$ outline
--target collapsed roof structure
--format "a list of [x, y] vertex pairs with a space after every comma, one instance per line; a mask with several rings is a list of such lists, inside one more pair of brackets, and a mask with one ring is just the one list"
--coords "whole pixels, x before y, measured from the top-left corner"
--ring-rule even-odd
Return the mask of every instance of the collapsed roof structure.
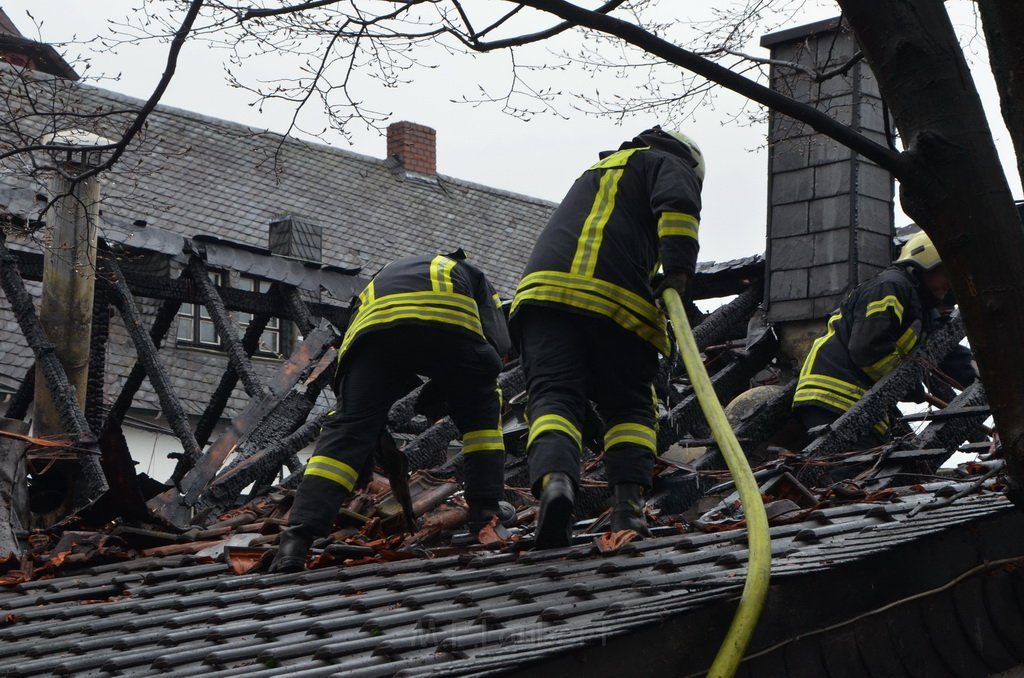
[[[335, 349], [347, 319], [347, 300], [375, 267], [396, 256], [465, 243], [506, 297], [551, 205], [432, 175], [431, 165], [408, 166], [291, 142], [179, 111], [157, 109], [148, 145], [182, 141], [180, 149], [109, 193], [115, 212], [101, 215], [87, 391], [79, 401], [43, 330], [33, 296], [44, 273], [44, 255], [35, 242], [38, 187], [7, 179], [0, 193], [5, 239], [0, 242], [4, 370], [18, 380], [5, 404], [5, 436], [0, 439], [0, 542], [15, 552], [0, 565], [0, 666], [6, 675], [390, 675], [591, 672], [597, 674], [691, 675], [706, 671], [735, 607], [747, 558], [743, 513], [679, 361], [664, 361], [657, 385], [661, 408], [657, 476], [647, 507], [655, 538], [629, 542], [603, 532], [609, 491], [604, 481], [598, 416], [588, 430], [573, 547], [531, 552], [535, 502], [526, 491], [522, 372], [514, 361], [504, 371], [507, 499], [517, 508], [517, 526], [465, 534], [457, 430], [448, 417], [427, 418], [416, 411], [420, 386], [392, 407], [388, 423], [413, 474], [410, 484], [418, 531], [406, 534], [393, 490], [382, 476], [354, 495], [302, 574], [262, 574], [301, 472], [300, 454], [319, 430]], [[699, 266], [693, 298], [735, 297], [709, 314], [688, 308], [714, 387], [755, 470], [772, 526], [773, 576], [768, 605], [741, 670], [750, 675], [987, 675], [1024, 663], [1022, 640], [1022, 516], [1002, 491], [998, 447], [983, 426], [988, 413], [982, 385], [941, 391], [948, 407], [903, 417], [893, 442], [872, 450], [849, 450], [850, 444], [965, 336], [957, 315], [836, 423], [800, 446], [782, 446], [801, 343], [845, 291], [892, 259], [891, 180], [851, 154], [773, 118], [768, 255]], [[279, 147], [285, 162], [352, 186], [351, 208], [341, 219], [365, 227], [319, 229], [324, 254], [316, 256], [317, 229], [301, 216], [276, 220], [267, 249], [251, 225], [274, 217], [257, 196], [281, 190], [251, 177], [240, 144], [256, 154]], [[125, 440], [123, 423], [133, 402], [143, 397], [160, 409], [179, 444], [174, 473], [163, 483], [135, 471], [137, 451]], [[819, 38], [838, 61], [853, 42], [839, 24], [828, 22], [766, 39], [788, 59], [817, 58]], [[858, 117], [856, 125], [884, 128], [871, 107], [871, 72], [857, 68], [814, 101]], [[38, 379], [53, 396], [68, 439], [32, 438], [26, 424]], [[179, 330], [182, 304], [215, 328], [222, 353], [193, 355]], [[253, 359], [272, 320], [297, 326], [294, 341], [280, 360]], [[43, 77], [43, 90], [131, 109], [140, 102]], [[449, 224], [450, 233], [392, 225], [415, 203], [418, 223]], [[295, 186], [307, 216], [321, 198], [310, 186]], [[247, 290], [223, 283], [246, 274], [270, 284]], [[955, 452], [981, 453], [977, 460], [942, 468]], [[164, 208], [140, 217], [133, 209], [148, 199]], [[58, 468], [71, 469], [67, 486], [46, 480]], [[26, 463], [32, 478], [30, 516], [24, 509]], [[159, 193], [169, 175], [180, 182], [170, 194]], [[236, 191], [233, 202], [214, 199], [220, 189]], [[328, 223], [337, 214], [324, 206], [316, 218]], [[487, 248], [500, 232], [502, 248]]]

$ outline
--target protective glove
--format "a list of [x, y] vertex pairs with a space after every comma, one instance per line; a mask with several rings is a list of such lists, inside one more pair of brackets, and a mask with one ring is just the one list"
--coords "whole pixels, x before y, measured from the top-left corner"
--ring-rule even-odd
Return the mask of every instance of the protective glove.
[[674, 289], [678, 292], [680, 299], [684, 299], [690, 282], [690, 275], [684, 272], [675, 272], [665, 274], [660, 283], [654, 290], [655, 299], [661, 300], [663, 292], [668, 289]]

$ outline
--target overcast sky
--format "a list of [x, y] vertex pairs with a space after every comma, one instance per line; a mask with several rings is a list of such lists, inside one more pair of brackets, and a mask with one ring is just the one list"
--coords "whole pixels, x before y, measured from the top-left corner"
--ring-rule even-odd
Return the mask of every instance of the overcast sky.
[[[614, 147], [660, 119], [644, 116], [620, 124], [613, 119], [585, 116], [563, 105], [564, 116], [538, 115], [525, 122], [502, 113], [497, 106], [456, 104], [451, 99], [475, 96], [481, 80], [498, 90], [509, 80], [506, 55], [494, 55], [479, 60], [461, 56], [443, 61], [439, 68], [416, 72], [414, 83], [393, 89], [365, 88], [362, 92], [373, 109], [390, 112], [392, 121], [409, 120], [436, 128], [439, 173], [557, 202], [576, 176], [594, 161], [597, 151]], [[763, 252], [766, 204], [765, 124], [745, 125], [732, 120], [743, 99], [723, 90], [712, 108], [702, 108], [684, 130], [701, 144], [708, 164], [701, 232], [701, 260], [722, 260]], [[184, 47], [176, 76], [161, 103], [273, 131], [285, 131], [292, 113], [286, 106], [268, 107], [262, 112], [249, 105], [253, 96], [226, 86], [221, 53], [199, 42]], [[0, 0], [0, 4], [25, 35], [53, 43], [80, 40], [107, 32], [107, 21], [123, 19], [136, 3], [131, 0]], [[149, 97], [165, 65], [166, 46], [152, 43], [96, 53], [73, 42], [59, 47], [71, 61], [80, 56], [92, 57], [91, 71], [121, 76], [116, 80], [101, 80], [98, 85], [139, 98]], [[996, 139], [1015, 197], [1021, 197], [1010, 141], [998, 115], [998, 105], [980, 38], [975, 30], [969, 2], [947, 2], [975, 60], [975, 77], [987, 106]], [[352, 145], [338, 134], [324, 136], [331, 144], [377, 158], [385, 155], [385, 140], [375, 132], [353, 127]], [[824, 3], [795, 17], [793, 26], [838, 15], [836, 8]], [[600, 76], [570, 75], [563, 82], [579, 76], [581, 87], [600, 87]], [[747, 51], [767, 57], [754, 39]], [[29, 11], [42, 25], [39, 33], [24, 12]], [[620, 91], [632, 84], [620, 79], [614, 84]], [[689, 7], [711, 7], [717, 3], [690, 3]], [[897, 226], [910, 220], [897, 212]], [[266, 76], [262, 70], [250, 77]]]

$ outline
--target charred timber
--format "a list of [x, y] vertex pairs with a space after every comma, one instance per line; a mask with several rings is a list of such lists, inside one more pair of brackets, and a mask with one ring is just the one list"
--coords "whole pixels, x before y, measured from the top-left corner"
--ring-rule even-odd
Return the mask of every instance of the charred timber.
[[197, 288], [203, 304], [206, 308], [215, 327], [230, 364], [242, 382], [245, 392], [252, 398], [265, 398], [268, 392], [267, 387], [261, 383], [255, 372], [238, 336], [237, 326], [228, 313], [221, 297], [210, 278], [205, 264], [199, 256], [192, 256], [188, 266], [190, 276]]
[[[736, 352], [736, 359], [713, 375], [711, 379], [716, 394], [721, 402], [727, 402], [747, 389], [750, 379], [767, 364], [777, 350], [778, 342], [774, 332], [769, 331], [763, 333], [754, 344], [743, 351]], [[696, 394], [691, 391], [661, 420], [658, 432], [658, 449], [660, 453], [693, 431], [696, 426], [704, 427], [704, 420]]]
[[878, 381], [858, 402], [832, 424], [827, 431], [812, 442], [804, 450], [804, 454], [812, 459], [848, 449], [867, 431], [886, 416], [910, 388], [923, 379], [926, 366], [938, 364], [964, 338], [964, 327], [959, 313], [954, 313], [950, 321], [927, 337], [920, 347], [916, 349], [892, 372]]
[[692, 299], [703, 299], [723, 297], [735, 294], [740, 294], [753, 285], [758, 285], [763, 282], [765, 263], [763, 257], [757, 256], [735, 261], [699, 265], [691, 287]]
[[758, 283], [748, 287], [733, 300], [717, 309], [706, 317], [693, 331], [694, 339], [699, 349], [703, 350], [709, 346], [721, 343], [736, 336], [744, 336], [746, 324], [763, 298], [762, 285]]
[[763, 459], [751, 458], [752, 452], [762, 447], [769, 439], [786, 425], [790, 417], [792, 408], [792, 400], [795, 393], [797, 381], [793, 380], [787, 386], [771, 397], [752, 416], [735, 427], [734, 431], [738, 439], [746, 441], [744, 445], [746, 454], [752, 465], [763, 463]]
[[324, 413], [308, 421], [292, 433], [241, 462], [233, 465], [220, 474], [210, 485], [207, 492], [203, 494], [196, 507], [198, 512], [214, 515], [225, 512], [233, 507], [244, 488], [271, 472], [277, 474], [285, 461], [316, 439], [326, 417]]
[[[447, 460], [447, 452], [450, 442], [459, 436], [459, 431], [450, 417], [446, 416], [407, 444], [402, 450], [407, 456], [410, 470], [431, 469], [444, 465]], [[525, 376], [521, 368], [517, 366], [502, 372], [499, 376], [499, 385], [506, 401], [515, 394], [522, 392], [525, 388]]]
[[[194, 286], [187, 279], [171, 279], [149, 275], [133, 271], [126, 271], [124, 277], [129, 289], [134, 296], [188, 303], [203, 303]], [[299, 324], [302, 319], [291, 316], [289, 310], [277, 296], [269, 298], [263, 293], [231, 288], [221, 288], [220, 294], [226, 308], [230, 311], [239, 311], [254, 314], [266, 314], [287, 319]], [[340, 328], [345, 328], [349, 314], [347, 308], [318, 302], [305, 302], [311, 316], [323, 318]], [[12, 253], [24, 275], [24, 279], [38, 281], [42, 277], [43, 258], [41, 254], [21, 251]]]
[[34, 399], [34, 395], [36, 368], [34, 361], [28, 368], [11, 400], [5, 413], [6, 418], [24, 420]]
[[4, 236], [0, 232], [0, 285], [8, 299], [23, 336], [35, 355], [37, 365], [42, 368], [43, 376], [63, 427], [74, 439], [80, 465], [85, 482], [83, 503], [87, 504], [99, 498], [109, 487], [101, 467], [97, 439], [92, 433], [66, 374], [57, 357], [54, 346], [46, 336], [38, 318], [32, 298], [26, 289], [17, 267], [16, 260], [6, 248]]
[[[130, 372], [107, 416], [106, 426], [120, 428], [123, 420], [146, 376], [146, 370], [141, 360], [137, 360]], [[149, 333], [150, 340], [155, 350], [159, 349], [177, 315], [181, 302], [174, 300], [166, 300], [161, 305], [157, 312]]]
[[[208, 442], [238, 382], [238, 372], [230, 361], [196, 425], [195, 436], [198, 445], [203, 448]], [[269, 321], [269, 315], [262, 314], [254, 317], [252, 322], [247, 328], [241, 343], [246, 355], [251, 356], [257, 350], [261, 336]]]
[[99, 436], [102, 430], [105, 413], [105, 402], [104, 398], [106, 365], [106, 354], [109, 337], [110, 308], [104, 291], [96, 290], [94, 294], [90, 346], [90, 357], [85, 408], [85, 416], [94, 434]]
[[142, 317], [128, 288], [116, 260], [113, 256], [105, 255], [101, 257], [101, 269], [107, 274], [100, 277], [106, 283], [110, 291], [110, 297], [122, 317], [125, 327], [135, 346], [139, 359], [159, 400], [160, 404], [172, 430], [183, 446], [184, 455], [183, 460], [190, 464], [199, 458], [201, 451], [194, 437], [182, 404], [174, 392], [167, 373], [159, 359], [158, 350], [151, 336], [143, 328]]
[[305, 301], [301, 298], [301, 294], [297, 287], [286, 287], [281, 292], [292, 319], [296, 324], [303, 335], [307, 334], [315, 328], [317, 323]]
[[[917, 450], [945, 449], [949, 454], [944, 457], [931, 456], [921, 459], [911, 459], [904, 462], [888, 463], [883, 464], [871, 474], [870, 479], [864, 486], [868, 491], [876, 491], [892, 485], [895, 480], [899, 480], [899, 484], [910, 484], [918, 480], [907, 475], [917, 474], [925, 476], [934, 475], [943, 462], [969, 437], [977, 431], [987, 417], [987, 414], [973, 416], [949, 418], [931, 423], [917, 436], [913, 439], [908, 449]], [[980, 381], [976, 381], [950, 402], [947, 409], [954, 410], [966, 407], [984, 406], [988, 404], [984, 389]]]

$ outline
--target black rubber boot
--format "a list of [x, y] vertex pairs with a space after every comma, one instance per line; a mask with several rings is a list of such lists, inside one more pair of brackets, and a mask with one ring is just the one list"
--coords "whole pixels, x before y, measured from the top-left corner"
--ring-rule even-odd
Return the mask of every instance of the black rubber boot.
[[500, 524], [506, 527], [510, 527], [514, 524], [516, 516], [515, 508], [510, 503], [502, 501], [492, 503], [476, 504], [471, 502], [468, 509], [467, 524], [467, 531], [471, 533], [477, 533], [490, 522], [492, 517], [497, 516]]
[[314, 538], [297, 527], [291, 527], [281, 532], [278, 550], [269, 568], [268, 573], [282, 573], [299, 572], [305, 569], [306, 556]]
[[535, 549], [546, 549], [570, 546], [572, 542], [572, 531], [575, 496], [574, 486], [569, 476], [563, 473], [555, 472], [544, 475], [538, 521], [535, 533]]
[[614, 486], [613, 491], [614, 499], [613, 508], [610, 518], [610, 531], [633, 530], [639, 535], [645, 537], [651, 536], [643, 510], [645, 504], [644, 497], [644, 486], [634, 483], [621, 483]]

